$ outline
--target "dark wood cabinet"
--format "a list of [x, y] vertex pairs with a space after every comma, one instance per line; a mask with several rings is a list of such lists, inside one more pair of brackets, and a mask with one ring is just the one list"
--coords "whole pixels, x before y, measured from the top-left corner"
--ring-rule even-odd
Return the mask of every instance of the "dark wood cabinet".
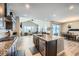
[[47, 51], [46, 55], [49, 56], [56, 56], [57, 54], [57, 40], [52, 40], [54, 41], [50, 41], [46, 43], [46, 51]]
[[41, 55], [46, 56], [56, 56], [57, 54], [57, 40], [50, 41], [46, 41], [42, 39], [39, 39], [39, 53], [40, 51]]
[[34, 35], [33, 36], [33, 41], [35, 45], [35, 46], [37, 49], [41, 54], [41, 55], [46, 56], [56, 56], [57, 54], [57, 40], [53, 40], [49, 41], [44, 40], [38, 36]]
[[38, 40], [39, 38], [35, 36], [33, 37], [33, 41], [34, 43], [36, 48], [39, 49], [39, 41]]
[[41, 54], [41, 55], [45, 56], [46, 54], [46, 41], [39, 39], [39, 51]]
[[13, 27], [12, 23], [13, 25], [12, 21], [5, 21], [6, 29], [12, 29], [12, 25]]

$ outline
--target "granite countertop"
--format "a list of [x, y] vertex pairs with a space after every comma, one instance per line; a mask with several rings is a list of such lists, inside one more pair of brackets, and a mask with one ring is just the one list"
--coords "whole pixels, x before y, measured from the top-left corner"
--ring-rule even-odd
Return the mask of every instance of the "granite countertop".
[[[5, 56], [6, 55], [9, 48], [12, 46], [13, 43], [15, 41], [14, 38], [13, 39], [10, 37], [10, 39], [9, 39], [9, 37], [4, 39], [9, 39], [9, 40], [6, 40], [6, 41], [2, 41], [0, 42], [0, 56]], [[11, 39], [11, 40], [10, 40]]]
[[43, 35], [39, 34], [35, 34], [35, 35], [44, 40], [49, 41], [53, 40], [64, 39], [64, 37], [60, 36], [56, 36], [44, 34]]

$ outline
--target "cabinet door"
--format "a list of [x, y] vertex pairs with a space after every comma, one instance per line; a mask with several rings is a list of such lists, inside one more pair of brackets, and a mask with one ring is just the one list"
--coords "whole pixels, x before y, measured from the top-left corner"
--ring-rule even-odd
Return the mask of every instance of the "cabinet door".
[[14, 56], [14, 44], [11, 48], [11, 55]]
[[39, 49], [40, 53], [44, 56], [46, 55], [46, 41], [39, 39]]
[[7, 56], [11, 56], [11, 47], [10, 47], [7, 52]]
[[35, 36], [33, 36], [33, 41], [36, 46], [36, 43], [37, 37]]
[[37, 36], [36, 43], [36, 47], [39, 51], [39, 38]]
[[46, 47], [47, 45], [47, 50], [46, 53], [47, 51], [46, 55], [49, 56], [56, 56], [57, 54], [57, 40], [54, 40], [47, 42]]
[[33, 41], [35, 45], [35, 46], [38, 50], [39, 46], [39, 41], [38, 43], [39, 38], [35, 36], [33, 36]]

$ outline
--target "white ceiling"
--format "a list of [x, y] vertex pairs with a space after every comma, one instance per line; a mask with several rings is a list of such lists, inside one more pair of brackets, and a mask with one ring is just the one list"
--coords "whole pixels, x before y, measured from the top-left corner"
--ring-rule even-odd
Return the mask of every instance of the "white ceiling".
[[[28, 9], [24, 6], [28, 3], [24, 4], [26, 3], [13, 3], [15, 4], [11, 3], [9, 4], [8, 5], [8, 10], [12, 9], [13, 10], [15, 11], [16, 15], [21, 17], [28, 18], [36, 18], [40, 20], [45, 20], [52, 21], [63, 22], [72, 21], [73, 18], [73, 22], [75, 20], [79, 20], [79, 4], [77, 3], [71, 4], [73, 3], [29, 3], [30, 7], [30, 9]], [[69, 5], [70, 6], [73, 5], [74, 7], [74, 9], [70, 11], [69, 9]], [[53, 15], [54, 15], [54, 16], [53, 17]]]

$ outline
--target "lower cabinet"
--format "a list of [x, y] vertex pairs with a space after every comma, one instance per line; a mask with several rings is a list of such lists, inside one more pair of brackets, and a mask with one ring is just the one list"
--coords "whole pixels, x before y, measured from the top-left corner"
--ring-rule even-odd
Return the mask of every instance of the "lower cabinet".
[[46, 54], [46, 41], [42, 40], [39, 39], [39, 51], [41, 54], [41, 55], [45, 56]]
[[11, 47], [10, 47], [7, 52], [7, 56], [11, 56]]
[[33, 41], [34, 43], [36, 48], [39, 49], [39, 41], [38, 40], [39, 38], [35, 36], [33, 37]]
[[35, 46], [42, 56], [56, 56], [57, 54], [57, 40], [47, 41], [43, 39], [39, 38], [39, 37], [34, 35], [33, 37], [33, 41], [35, 45]]
[[15, 56], [16, 48], [14, 44], [13, 46], [12, 46], [8, 49], [7, 56]]
[[56, 56], [57, 54], [57, 40], [54, 40], [46, 42], [46, 55], [49, 56]]
[[15, 40], [11, 47], [9, 48], [7, 52], [7, 56], [15, 56], [16, 51], [17, 49], [16, 50], [17, 45], [16, 47], [17, 39], [15, 39]]

